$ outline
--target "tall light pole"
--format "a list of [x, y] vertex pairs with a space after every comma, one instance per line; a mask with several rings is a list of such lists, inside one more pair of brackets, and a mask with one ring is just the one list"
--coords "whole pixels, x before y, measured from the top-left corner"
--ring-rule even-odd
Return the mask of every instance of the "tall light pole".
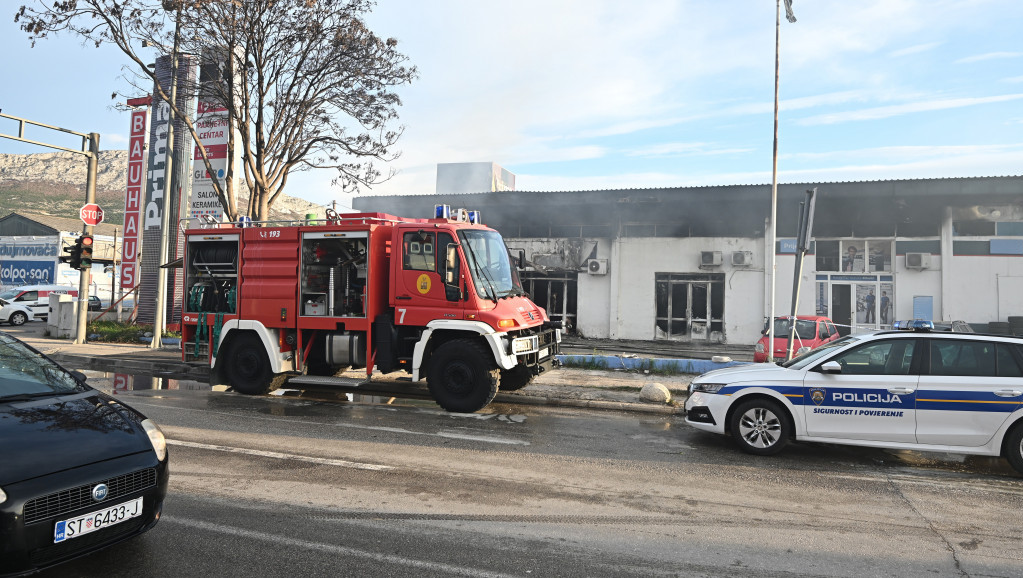
[[[771, 226], [768, 249], [770, 256], [770, 287], [769, 292], [768, 347], [767, 360], [773, 362], [774, 354], [774, 333], [777, 255], [776, 250], [777, 224], [776, 226], [778, 197], [777, 190], [778, 142], [779, 110], [780, 49], [781, 0], [776, 0], [776, 35], [775, 58], [774, 111], [774, 127], [772, 173]], [[796, 22], [792, 7], [792, 0], [785, 0], [786, 19], [791, 23]]]
[[165, 10], [175, 9], [175, 25], [174, 38], [171, 56], [171, 70], [170, 105], [165, 164], [165, 172], [167, 183], [165, 187], [161, 220], [160, 241], [157, 274], [157, 304], [154, 316], [153, 335], [149, 347], [157, 349], [162, 347], [162, 334], [166, 325], [167, 289], [167, 270], [163, 265], [169, 261], [169, 238], [171, 223], [170, 215], [172, 200], [174, 196], [174, 188], [178, 185], [175, 175], [176, 168], [173, 163], [175, 146], [175, 128], [176, 116], [174, 111], [177, 104], [178, 52], [180, 36], [180, 7], [171, 2], [165, 2]]

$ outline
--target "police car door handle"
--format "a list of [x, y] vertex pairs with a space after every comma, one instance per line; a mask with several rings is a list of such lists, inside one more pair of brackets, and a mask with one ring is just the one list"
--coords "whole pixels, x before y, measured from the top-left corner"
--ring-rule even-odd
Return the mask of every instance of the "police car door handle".
[[1019, 390], [1009, 390], [999, 390], [994, 392], [995, 395], [1001, 397], [1020, 397], [1023, 393]]
[[892, 387], [887, 390], [890, 394], [902, 395], [906, 395], [914, 393], [914, 388], [904, 387]]

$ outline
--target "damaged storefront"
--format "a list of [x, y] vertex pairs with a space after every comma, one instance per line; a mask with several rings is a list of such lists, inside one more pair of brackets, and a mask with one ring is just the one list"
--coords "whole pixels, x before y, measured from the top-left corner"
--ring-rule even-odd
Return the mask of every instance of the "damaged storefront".
[[522, 283], [533, 299], [571, 331], [589, 338], [752, 344], [758, 339], [768, 317], [770, 288], [775, 285], [775, 315], [788, 315], [792, 298], [798, 206], [807, 189], [818, 188], [813, 238], [802, 268], [798, 314], [831, 316], [843, 333], [889, 327], [897, 319], [963, 320], [983, 330], [1023, 311], [1023, 177], [980, 178], [789, 184], [779, 185], [777, 237], [773, 247], [777, 268], [772, 277], [769, 185], [545, 192], [503, 191], [475, 194], [360, 197], [354, 202], [357, 210], [429, 215], [438, 203], [481, 210], [486, 224], [502, 232], [513, 255], [523, 257]]

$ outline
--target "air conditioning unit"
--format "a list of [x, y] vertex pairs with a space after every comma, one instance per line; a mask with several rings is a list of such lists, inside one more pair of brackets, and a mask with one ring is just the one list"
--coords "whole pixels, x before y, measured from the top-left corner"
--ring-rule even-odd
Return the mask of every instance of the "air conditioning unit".
[[911, 252], [906, 254], [905, 261], [907, 269], [926, 269], [930, 267], [931, 257], [931, 253], [925, 253]]
[[722, 253], [719, 251], [701, 251], [700, 260], [700, 268], [721, 266], [722, 262]]
[[588, 259], [586, 262], [587, 273], [591, 275], [606, 275], [608, 272], [608, 259]]
[[748, 266], [752, 265], [752, 252], [748, 251], [736, 251], [732, 253], [731, 260], [731, 264], [734, 266]]

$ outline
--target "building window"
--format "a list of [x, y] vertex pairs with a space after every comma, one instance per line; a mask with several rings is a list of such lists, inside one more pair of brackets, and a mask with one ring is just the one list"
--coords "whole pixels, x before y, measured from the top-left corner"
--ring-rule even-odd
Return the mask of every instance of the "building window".
[[890, 272], [892, 268], [892, 242], [888, 240], [868, 240], [864, 241], [852, 240], [817, 240], [815, 249], [816, 253], [816, 271], [821, 272], [839, 272], [857, 273]]
[[699, 274], [655, 273], [656, 320], [655, 325], [655, 339], [687, 341], [724, 341], [723, 319], [725, 274]]
[[996, 230], [996, 223], [992, 221], [953, 221], [953, 236], [973, 236], [986, 237], [995, 236]]
[[566, 332], [575, 333], [576, 329], [577, 301], [577, 273], [569, 273], [548, 276], [537, 272], [523, 272], [523, 285], [533, 302], [544, 308], [552, 321], [561, 323]]
[[816, 271], [839, 271], [841, 261], [839, 256], [840, 254], [839, 241], [831, 240], [818, 240], [815, 242], [816, 264]]

